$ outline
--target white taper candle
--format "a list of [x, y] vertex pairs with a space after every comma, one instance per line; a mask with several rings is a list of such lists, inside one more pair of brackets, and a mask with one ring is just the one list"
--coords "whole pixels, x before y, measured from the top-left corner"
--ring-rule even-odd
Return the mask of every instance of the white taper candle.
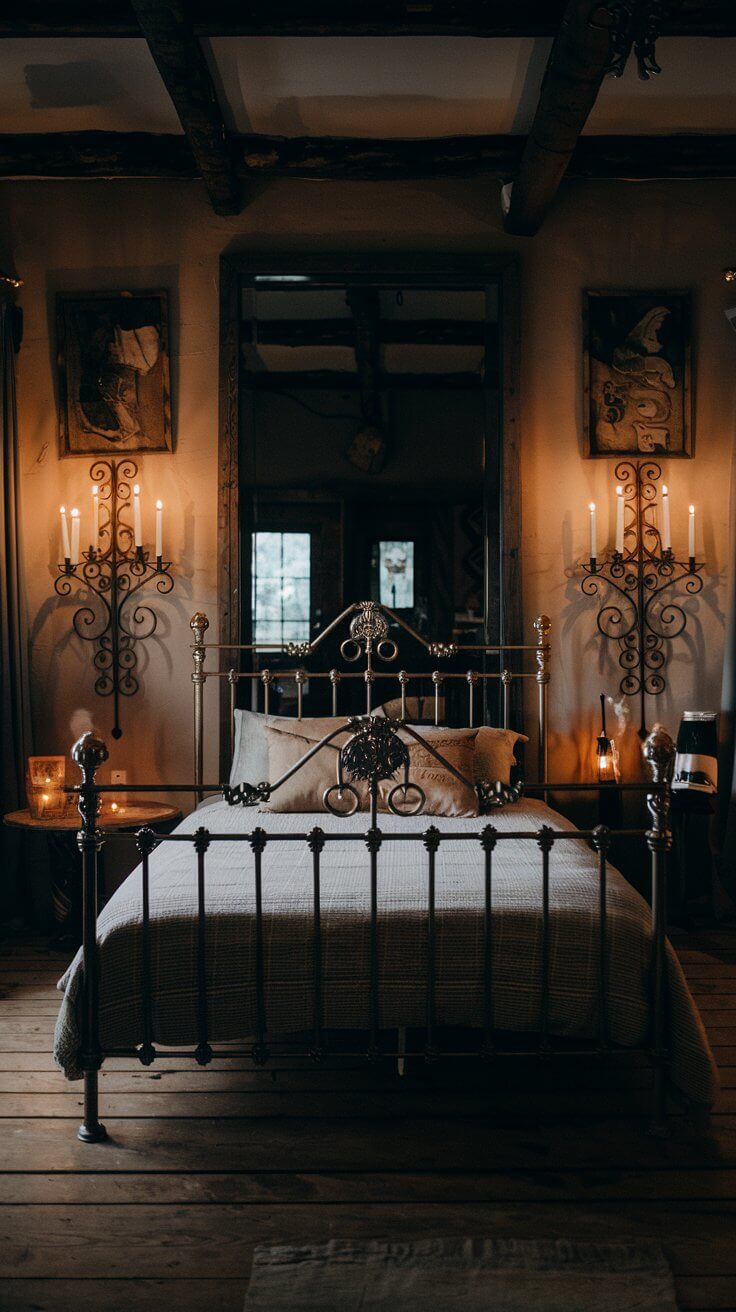
[[99, 544], [99, 489], [97, 484], [92, 484], [92, 496], [93, 518], [91, 545], [96, 551]]
[[617, 485], [616, 492], [616, 526], [615, 549], [618, 554], [622, 555], [624, 547], [624, 503], [623, 488]]
[[161, 500], [156, 500], [156, 506], [155, 529], [155, 554], [157, 559], [161, 559], [163, 554], [162, 546], [163, 532], [163, 504]]
[[60, 511], [63, 559], [66, 560], [70, 559], [70, 545], [68, 524], [67, 520], [65, 507], [61, 505]]
[[137, 549], [142, 547], [142, 528], [140, 498], [140, 486], [136, 483], [133, 488], [133, 506], [134, 528], [134, 543]]
[[663, 484], [662, 491], [662, 546], [665, 551], [671, 549], [671, 535], [669, 495], [667, 486]]
[[688, 544], [688, 554], [691, 559], [695, 557], [695, 505], [689, 505], [689, 521]]
[[590, 555], [591, 559], [597, 559], [597, 531], [596, 508], [596, 503], [589, 503], [590, 521]]
[[76, 565], [79, 560], [80, 534], [80, 524], [79, 511], [76, 507], [71, 510], [71, 552], [70, 559], [72, 565]]

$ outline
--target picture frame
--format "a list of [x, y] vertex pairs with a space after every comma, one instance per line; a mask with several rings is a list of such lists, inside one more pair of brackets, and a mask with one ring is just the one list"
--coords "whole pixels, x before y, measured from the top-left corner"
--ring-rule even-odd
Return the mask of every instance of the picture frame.
[[584, 452], [587, 457], [688, 458], [694, 454], [694, 423], [691, 368], [692, 297], [689, 291], [625, 290], [587, 290], [584, 294]]
[[139, 452], [169, 452], [173, 449], [172, 436], [169, 355], [168, 297], [166, 291], [102, 291], [58, 294], [57, 299], [57, 356], [59, 387], [59, 443], [61, 456], [85, 456]]

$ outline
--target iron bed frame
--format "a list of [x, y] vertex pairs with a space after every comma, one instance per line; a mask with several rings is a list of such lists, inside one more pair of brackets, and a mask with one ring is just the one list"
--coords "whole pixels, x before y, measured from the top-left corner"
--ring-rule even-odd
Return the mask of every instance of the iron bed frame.
[[[488, 822], [473, 832], [447, 835], [431, 824], [422, 832], [382, 832], [378, 822], [379, 783], [402, 771], [402, 780], [388, 794], [388, 807], [396, 814], [419, 814], [425, 801], [421, 788], [411, 780], [407, 740], [414, 739], [465, 785], [476, 789], [480, 815], [519, 797], [522, 786], [504, 790], [491, 781], [469, 781], [407, 722], [407, 688], [414, 675], [403, 671], [387, 677], [375, 669], [375, 660], [390, 662], [398, 658], [398, 645], [388, 632], [391, 620], [421, 642], [425, 641], [397, 616], [375, 603], [359, 603], [347, 609], [321, 637], [347, 618], [351, 631], [340, 650], [346, 661], [366, 660], [361, 674], [308, 676], [301, 666], [292, 672], [205, 671], [206, 651], [222, 647], [203, 643], [208, 621], [200, 612], [193, 617], [195, 752], [195, 784], [126, 785], [126, 792], [222, 793], [230, 805], [254, 806], [267, 798], [318, 752], [347, 730], [349, 736], [337, 755], [337, 783], [324, 791], [324, 805], [335, 814], [351, 814], [335, 808], [328, 794], [356, 794], [354, 781], [366, 781], [371, 806], [368, 828], [327, 834], [319, 825], [301, 833], [268, 834], [260, 825], [243, 834], [217, 834], [202, 826], [192, 834], [157, 835], [147, 826], [133, 835], [113, 835], [134, 841], [141, 856], [141, 1044], [130, 1048], [101, 1046], [99, 1034], [100, 980], [97, 929], [98, 857], [108, 834], [98, 826], [102, 795], [117, 788], [97, 782], [97, 772], [109, 755], [104, 742], [87, 732], [71, 752], [83, 778], [75, 789], [82, 823], [77, 837], [82, 859], [83, 919], [80, 1064], [84, 1078], [84, 1118], [77, 1134], [83, 1142], [98, 1142], [108, 1137], [99, 1117], [98, 1073], [106, 1057], [129, 1057], [149, 1066], [158, 1056], [192, 1058], [203, 1067], [219, 1057], [249, 1058], [260, 1067], [273, 1055], [300, 1056], [317, 1063], [330, 1054], [330, 1038], [323, 1025], [325, 987], [322, 951], [321, 853], [333, 841], [362, 843], [367, 848], [370, 897], [369, 952], [369, 1028], [367, 1045], [356, 1052], [340, 1048], [340, 1055], [372, 1061], [406, 1054], [391, 1051], [382, 1039], [379, 969], [379, 855], [384, 844], [411, 841], [424, 845], [427, 863], [425, 1060], [432, 1062], [443, 1056], [494, 1061], [514, 1057], [586, 1056], [599, 1058], [616, 1051], [608, 1033], [607, 910], [608, 852], [615, 832], [603, 825], [584, 830], [557, 831], [545, 824], [536, 830], [500, 831]], [[235, 687], [239, 678], [259, 679], [267, 708], [271, 679], [295, 679], [299, 716], [306, 677], [331, 679], [334, 710], [341, 677], [361, 677], [366, 683], [366, 715], [352, 717], [326, 735], [277, 781], [233, 786], [203, 783], [203, 685], [213, 673]], [[206, 930], [206, 854], [212, 844], [225, 841], [247, 844], [253, 854], [252, 875], [255, 898], [255, 1037], [244, 1047], [213, 1048], [209, 1035]], [[592, 843], [598, 857], [598, 1019], [596, 1040], [557, 1046], [550, 1030], [550, 854], [555, 844], [573, 841]], [[493, 862], [498, 844], [508, 840], [535, 842], [540, 851], [542, 880], [540, 988], [540, 1028], [531, 1047], [502, 1047], [494, 1016]], [[477, 842], [484, 900], [483, 925], [483, 1026], [480, 1042], [464, 1052], [441, 1047], [436, 1004], [436, 857], [442, 842]], [[312, 856], [312, 1029], [302, 1044], [285, 1043], [268, 1033], [264, 959], [263, 854], [268, 843], [305, 842]], [[157, 1049], [154, 1042], [150, 925], [150, 857], [155, 847], [167, 842], [191, 844], [197, 857], [196, 995], [197, 1039], [195, 1047]], [[665, 874], [672, 839], [669, 820], [675, 746], [667, 733], [658, 726], [643, 745], [651, 783], [623, 785], [624, 791], [645, 793], [651, 820], [650, 828], [617, 830], [616, 835], [644, 838], [650, 851], [652, 939], [648, 1034], [645, 1044], [625, 1050], [648, 1054], [653, 1067], [653, 1128], [662, 1132], [666, 1117], [667, 1036]], [[548, 619], [541, 617], [534, 622], [538, 642], [525, 646], [463, 646], [423, 643], [430, 653], [442, 659], [464, 652], [534, 654], [536, 671], [433, 672], [435, 722], [439, 720], [441, 682], [450, 677], [467, 679], [471, 725], [474, 713], [474, 689], [480, 680], [501, 679], [505, 721], [508, 725], [508, 690], [513, 679], [534, 678], [538, 686], [540, 780], [525, 789], [527, 793], [593, 791], [594, 784], [551, 784], [547, 778], [547, 706], [550, 652]], [[399, 678], [402, 716], [397, 721], [372, 714], [372, 686], [379, 677]], [[310, 655], [316, 643], [289, 649], [285, 654]], [[419, 800], [406, 810], [410, 790]]]

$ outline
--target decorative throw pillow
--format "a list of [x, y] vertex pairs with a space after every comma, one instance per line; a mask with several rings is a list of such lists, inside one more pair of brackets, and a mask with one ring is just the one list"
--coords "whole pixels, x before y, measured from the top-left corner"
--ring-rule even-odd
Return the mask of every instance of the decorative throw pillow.
[[272, 779], [269, 770], [269, 758], [266, 726], [284, 726], [288, 729], [295, 729], [311, 739], [316, 732], [315, 742], [340, 721], [332, 717], [312, 717], [299, 720], [292, 716], [279, 716], [237, 708], [234, 714], [234, 730], [233, 753], [229, 781], [231, 788], [245, 782], [253, 784]]
[[528, 737], [512, 730], [483, 726], [477, 730], [473, 768], [475, 781], [499, 782], [506, 784], [510, 783], [511, 770], [516, 763], [515, 754], [515, 747], [518, 742], [525, 743], [529, 741]]
[[[420, 814], [450, 817], [470, 817], [478, 815], [478, 798], [472, 785], [474, 778], [474, 751], [478, 729], [453, 729], [431, 726], [417, 726], [417, 733], [424, 741], [420, 743], [402, 729], [400, 738], [408, 744], [410, 760], [409, 781], [422, 787], [426, 800]], [[388, 812], [388, 796], [392, 789], [403, 782], [403, 775], [398, 775], [395, 779], [382, 782], [379, 791], [379, 810]], [[469, 782], [464, 784], [434, 756], [430, 746]], [[417, 801], [417, 794], [409, 788], [406, 797], [406, 810], [409, 815]], [[400, 811], [404, 809], [402, 793], [394, 795], [394, 802]]]
[[[260, 810], [272, 812], [325, 812], [323, 797], [326, 789], [337, 783], [337, 766], [339, 750], [349, 739], [351, 733], [347, 729], [318, 752], [289, 779], [276, 790], [267, 803], [263, 803]], [[290, 720], [284, 718], [264, 725], [268, 754], [268, 780], [273, 784], [302, 759], [316, 743], [333, 729], [345, 724], [345, 717]], [[356, 783], [361, 809], [366, 809], [368, 792], [365, 783]], [[350, 792], [344, 795], [344, 807], [346, 815], [351, 812], [354, 800]], [[335, 808], [340, 807], [340, 800], [333, 792], [331, 800]]]

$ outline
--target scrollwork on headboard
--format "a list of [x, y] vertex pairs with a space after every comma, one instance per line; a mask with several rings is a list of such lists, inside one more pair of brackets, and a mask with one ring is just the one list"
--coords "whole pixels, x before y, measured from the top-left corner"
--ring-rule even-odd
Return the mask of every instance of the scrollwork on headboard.
[[[443, 689], [456, 680], [466, 684], [468, 725], [474, 725], [477, 703], [484, 699], [475, 695], [478, 687], [494, 682], [500, 685], [502, 726], [509, 727], [511, 685], [518, 679], [537, 682], [539, 782], [547, 782], [547, 723], [550, 668], [549, 619], [543, 615], [534, 620], [536, 642], [525, 644], [467, 644], [427, 639], [400, 615], [381, 603], [371, 600], [352, 603], [308, 642], [221, 644], [206, 643], [207, 617], [199, 611], [192, 620], [194, 670], [192, 674], [194, 698], [195, 776], [199, 788], [203, 778], [204, 686], [208, 678], [227, 679], [230, 687], [231, 726], [236, 708], [238, 683], [242, 680], [263, 688], [263, 710], [270, 711], [269, 692], [276, 677], [280, 686], [291, 683], [296, 687], [297, 717], [301, 719], [304, 687], [307, 681], [329, 680], [333, 717], [338, 715], [339, 688], [351, 679], [364, 682], [366, 715], [372, 714], [374, 684], [395, 681], [401, 701], [401, 723], [408, 719], [407, 691], [411, 680], [431, 680], [434, 723], [440, 724], [444, 706]], [[348, 669], [307, 669], [305, 664], [289, 669], [270, 670], [206, 669], [208, 652], [262, 654], [270, 653], [307, 661], [344, 625], [349, 629], [338, 649]], [[398, 662], [400, 637], [404, 634], [444, 666], [417, 671], [387, 668]], [[482, 668], [461, 669], [444, 667], [465, 653]], [[498, 656], [498, 669], [489, 669], [486, 657]], [[510, 668], [515, 660], [534, 668]], [[487, 805], [497, 805], [489, 795]]]

